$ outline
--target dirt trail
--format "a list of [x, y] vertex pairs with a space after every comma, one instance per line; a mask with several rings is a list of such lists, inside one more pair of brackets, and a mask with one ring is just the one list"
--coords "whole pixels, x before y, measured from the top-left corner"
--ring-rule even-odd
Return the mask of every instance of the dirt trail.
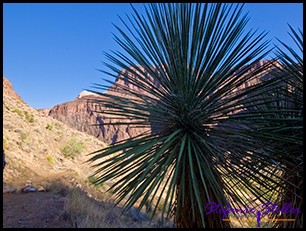
[[65, 197], [60, 196], [51, 192], [30, 192], [26, 193], [18, 192], [13, 193], [3, 193], [3, 228], [68, 228], [72, 227], [71, 222], [67, 219], [68, 217], [65, 211], [66, 201]]

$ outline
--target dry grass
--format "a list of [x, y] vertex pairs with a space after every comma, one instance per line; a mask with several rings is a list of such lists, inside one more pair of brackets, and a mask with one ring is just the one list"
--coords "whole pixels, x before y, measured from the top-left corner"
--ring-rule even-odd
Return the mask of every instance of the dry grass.
[[[67, 215], [74, 225], [74, 227], [92, 228], [99, 227], [122, 228], [161, 227], [157, 219], [153, 220], [151, 224], [149, 221], [137, 221], [131, 216], [129, 212], [122, 214], [122, 204], [114, 206], [113, 198], [110, 192], [106, 192], [114, 182], [103, 182], [103, 185], [96, 187], [90, 184], [89, 176], [95, 171], [85, 161], [89, 159], [88, 153], [105, 147], [106, 145], [101, 141], [94, 137], [78, 131], [48, 116], [43, 116], [40, 112], [24, 103], [19, 103], [21, 101], [3, 94], [3, 138], [5, 149], [7, 165], [3, 177], [4, 183], [10, 187], [19, 190], [27, 185], [31, 185], [37, 188], [44, 188], [58, 194], [65, 196], [67, 200]], [[71, 158], [66, 158], [62, 152], [62, 148], [69, 143], [73, 139], [82, 142], [81, 148], [73, 143], [73, 147], [77, 147], [78, 154]], [[27, 120], [24, 115], [30, 115], [36, 119], [32, 121]], [[69, 151], [69, 154], [75, 154]]]
[[[122, 215], [122, 203], [115, 207], [112, 195], [106, 192], [114, 182], [104, 182], [102, 186], [96, 187], [89, 184], [90, 179], [87, 178], [95, 171], [85, 162], [90, 157], [85, 154], [105, 147], [104, 143], [94, 137], [75, 130], [60, 122], [50, 117], [41, 115], [38, 111], [15, 99], [3, 95], [3, 140], [7, 163], [3, 178], [4, 182], [11, 187], [19, 189], [29, 184], [38, 188], [41, 186], [56, 193], [59, 193], [67, 198], [67, 215], [75, 227], [82, 228], [132, 228], [153, 227], [158, 228], [162, 227], [158, 219], [160, 211], [158, 211], [157, 217], [153, 219], [152, 224], [148, 221], [136, 221], [127, 213]], [[69, 143], [71, 139], [81, 140], [83, 144], [80, 153], [73, 159], [64, 157], [60, 149]], [[30, 121], [24, 118], [24, 114], [29, 115], [36, 120]], [[169, 221], [164, 227], [171, 227], [173, 222]], [[155, 198], [153, 205], [157, 202]], [[160, 203], [159, 208], [164, 204]]]
[[73, 178], [67, 178], [67, 175], [63, 178], [50, 181], [45, 185], [46, 189], [66, 197], [67, 198], [66, 211], [66, 215], [75, 228], [153, 228], [153, 227], [157, 228], [162, 227], [158, 219], [154, 219], [151, 223], [147, 220], [143, 221], [135, 221], [129, 213], [122, 214], [123, 210], [121, 206], [115, 206], [110, 194], [105, 192], [103, 187], [96, 187], [92, 185], [79, 183], [77, 179]]

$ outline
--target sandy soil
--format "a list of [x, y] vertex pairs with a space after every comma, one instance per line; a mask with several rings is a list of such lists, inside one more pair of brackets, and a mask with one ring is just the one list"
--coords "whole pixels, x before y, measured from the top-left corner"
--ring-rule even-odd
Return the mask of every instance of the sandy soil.
[[3, 193], [3, 228], [68, 228], [72, 226], [65, 211], [65, 206], [66, 200], [65, 198], [51, 192], [30, 192], [26, 193], [18, 192], [12, 193]]

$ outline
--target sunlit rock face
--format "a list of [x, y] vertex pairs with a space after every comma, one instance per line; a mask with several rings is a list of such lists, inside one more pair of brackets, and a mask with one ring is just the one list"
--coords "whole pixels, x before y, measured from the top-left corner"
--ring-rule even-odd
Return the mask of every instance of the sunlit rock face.
[[[162, 125], [154, 124], [145, 128], [136, 128], [131, 125], [109, 125], [120, 121], [115, 116], [107, 115], [104, 112], [112, 109], [103, 107], [100, 105], [92, 102], [93, 99], [103, 99], [103, 96], [86, 91], [82, 91], [73, 101], [60, 104], [46, 111], [48, 115], [63, 122], [80, 131], [85, 132], [96, 137], [109, 144], [113, 144], [119, 141], [136, 136], [148, 130], [148, 129], [155, 133], [162, 129]], [[138, 81], [142, 81], [138, 74], [133, 74], [126, 70], [122, 70], [113, 85], [105, 93], [125, 97], [127, 97], [126, 92], [122, 90], [122, 86], [145, 95], [149, 93], [143, 89], [141, 89], [134, 85], [133, 82]], [[160, 89], [161, 85], [159, 81], [151, 76], [149, 73], [144, 71], [143, 76], [150, 79], [151, 84], [150, 88], [154, 87]], [[251, 80], [254, 82], [248, 82], [241, 86], [243, 88], [254, 84], [261, 79], [269, 78], [270, 74], [268, 73], [263, 75], [259, 79]], [[266, 63], [268, 61], [261, 61], [251, 67], [250, 71], [253, 71]], [[129, 118], [123, 120], [128, 123], [133, 121]], [[158, 73], [159, 73], [161, 67], [153, 69]], [[141, 66], [140, 70], [144, 70]]]
[[[94, 102], [94, 100], [103, 99], [103, 96], [87, 91], [82, 91], [77, 97], [77, 98], [69, 102], [57, 105], [48, 111], [48, 115], [75, 128], [80, 131], [85, 132], [96, 137], [109, 144], [113, 144], [119, 141], [136, 136], [151, 128], [136, 128], [132, 125], [128, 124], [133, 122], [132, 118], [119, 119], [114, 116], [104, 113], [104, 112], [112, 109], [104, 107], [103, 106]], [[127, 97], [126, 93], [120, 89], [120, 86], [124, 86], [135, 91], [145, 94], [145, 91], [136, 87], [132, 82], [137, 80], [138, 82], [137, 75], [133, 75], [125, 70], [122, 70], [114, 84], [105, 93], [118, 96]], [[127, 125], [110, 125], [117, 122], [127, 122]], [[159, 88], [158, 81], [151, 80]]]
[[24, 102], [22, 98], [15, 92], [13, 87], [10, 81], [4, 76], [3, 77], [3, 95], [5, 95], [16, 99], [22, 102]]

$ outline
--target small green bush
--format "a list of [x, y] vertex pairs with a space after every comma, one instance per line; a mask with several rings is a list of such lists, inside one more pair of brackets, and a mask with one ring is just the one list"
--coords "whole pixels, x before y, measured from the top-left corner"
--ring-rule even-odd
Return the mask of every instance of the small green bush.
[[53, 129], [52, 125], [48, 124], [46, 126], [47, 131], [48, 130], [52, 130]]
[[20, 132], [20, 138], [23, 143], [28, 136], [30, 134], [27, 132]]
[[4, 152], [8, 150], [9, 149], [8, 138], [5, 136], [3, 136], [3, 148]]
[[66, 145], [65, 144], [61, 150], [61, 153], [67, 158], [71, 158], [73, 159], [83, 151], [84, 147], [84, 145], [82, 141], [79, 141], [75, 139], [71, 139]]
[[46, 155], [46, 159], [49, 163], [53, 164], [51, 163], [54, 163], [54, 159], [53, 156], [48, 155], [47, 157]]
[[30, 114], [26, 111], [22, 111], [19, 109], [16, 108], [11, 111], [14, 112], [18, 114], [18, 115], [22, 117], [24, 116], [27, 121], [31, 123], [32, 123], [36, 120], [34, 120], [34, 115]]
[[11, 111], [14, 112], [18, 114], [18, 115], [22, 117], [23, 116], [23, 112], [19, 109], [16, 108]]
[[34, 115], [30, 114], [26, 111], [24, 111], [25, 118], [28, 122], [32, 123], [36, 120], [34, 120]]

